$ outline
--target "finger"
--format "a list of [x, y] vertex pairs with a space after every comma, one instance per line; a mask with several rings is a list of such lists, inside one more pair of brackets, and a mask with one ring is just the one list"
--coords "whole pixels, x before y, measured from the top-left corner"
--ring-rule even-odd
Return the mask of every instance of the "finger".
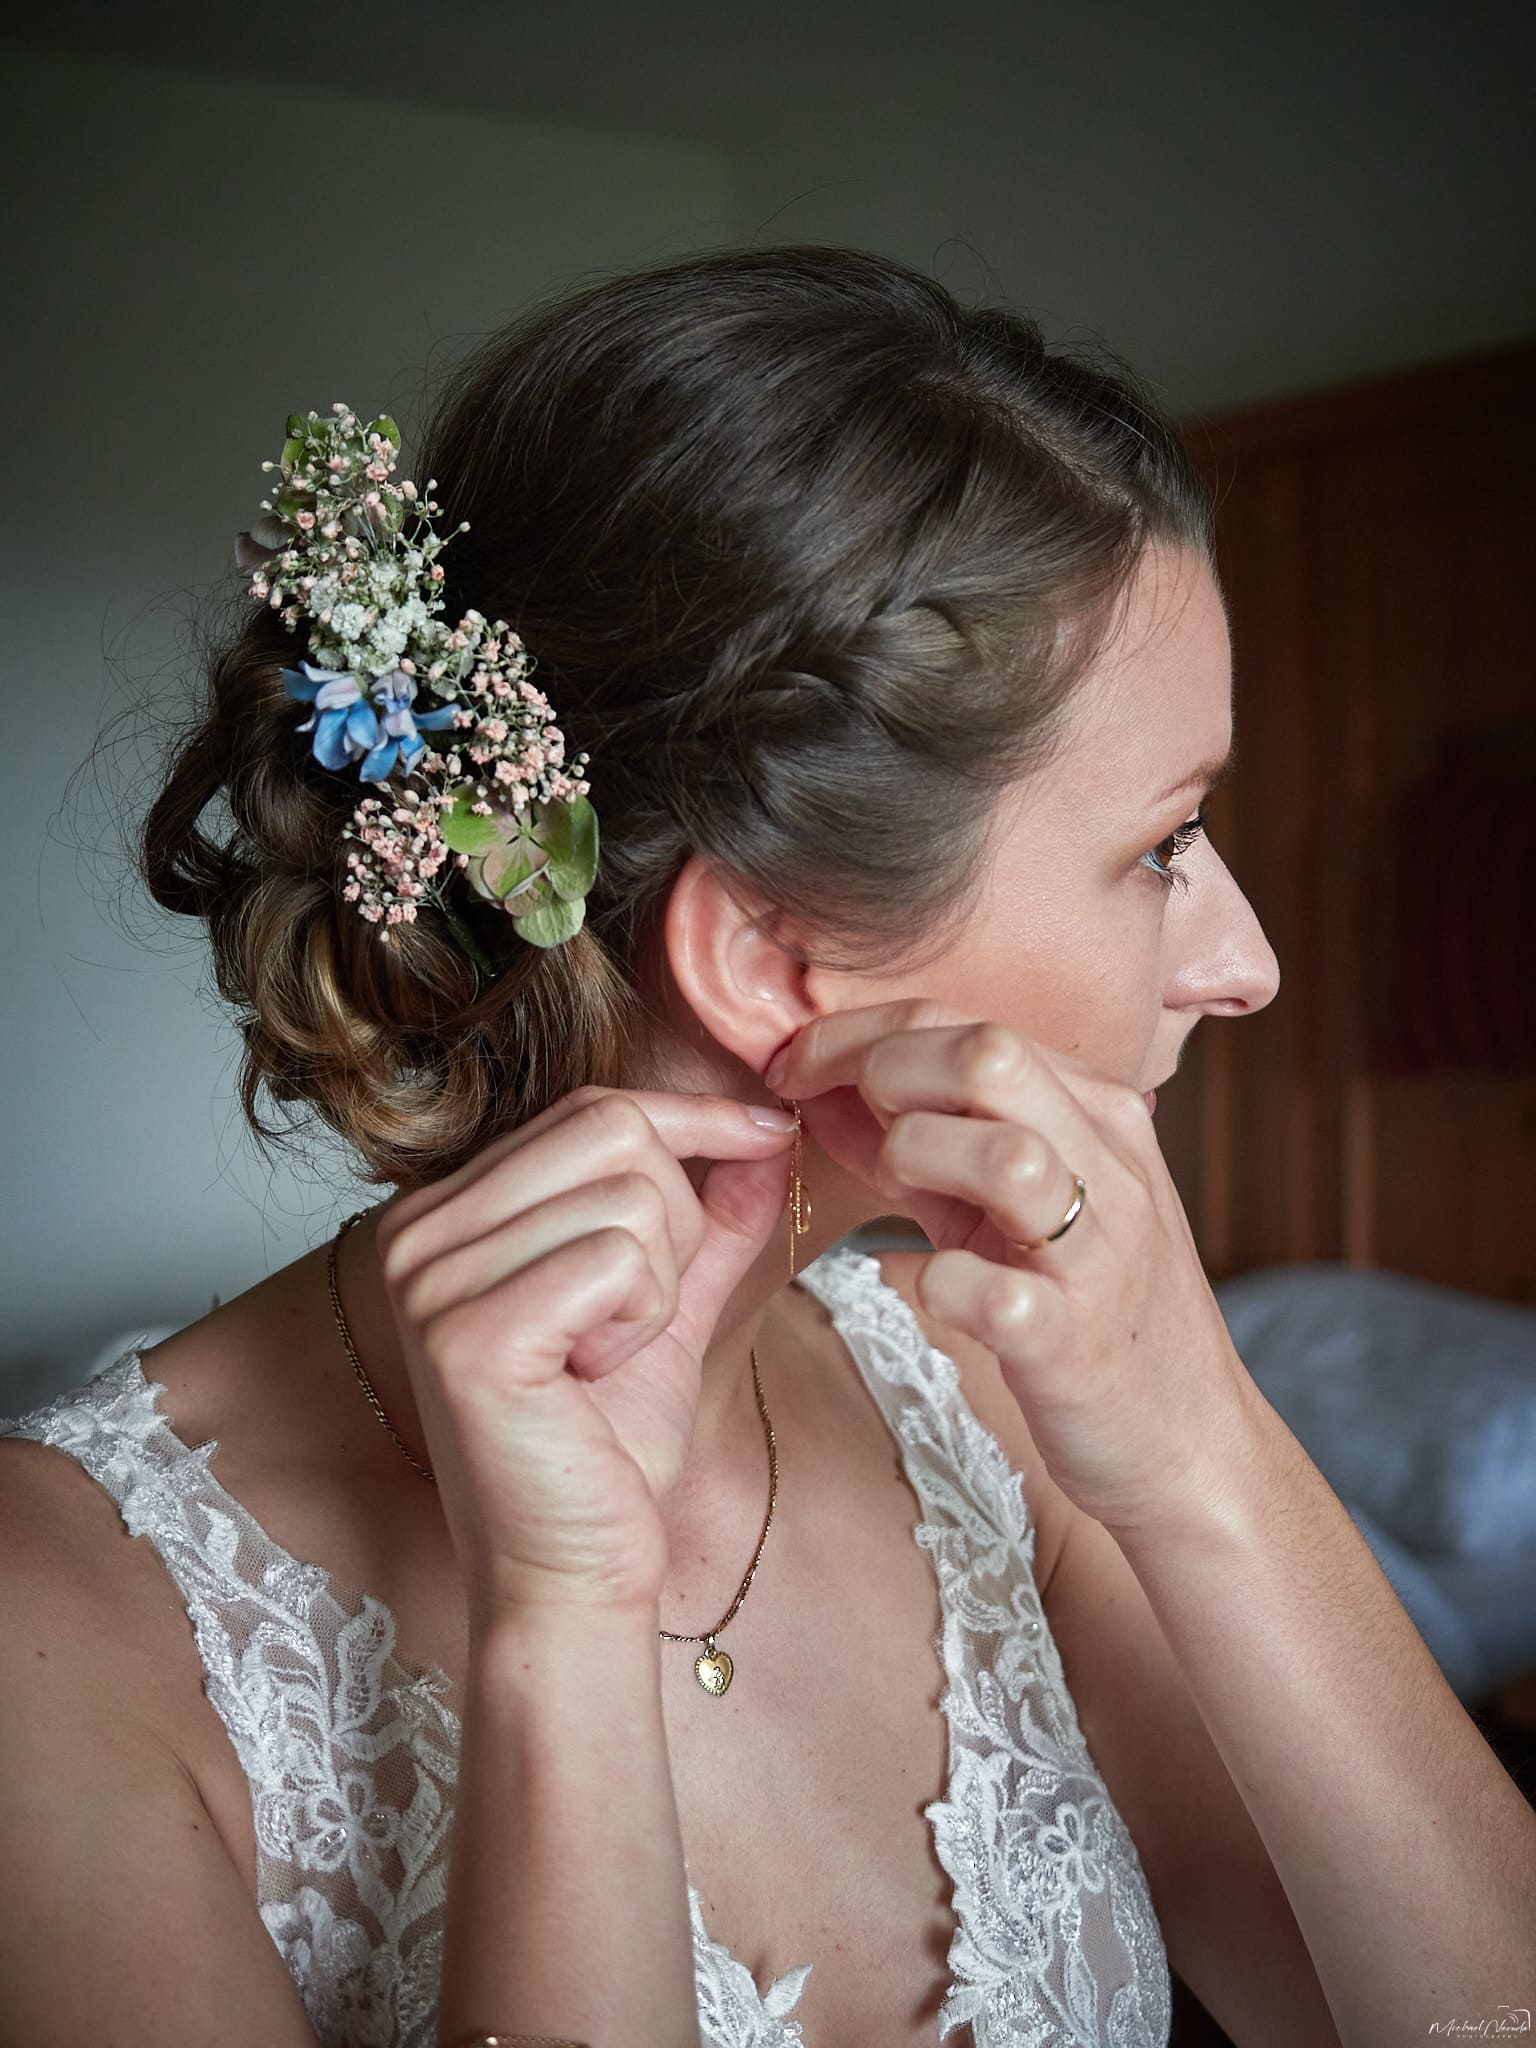
[[585, 1184], [635, 1173], [651, 1178], [666, 1209], [668, 1229], [682, 1259], [691, 1258], [701, 1228], [696, 1198], [678, 1162], [659, 1142], [653, 1125], [636, 1104], [619, 1091], [596, 1091], [565, 1116], [542, 1116], [491, 1148], [495, 1155], [481, 1171], [462, 1170], [451, 1193], [379, 1237], [383, 1271], [397, 1297], [402, 1299], [414, 1276], [458, 1249], [498, 1232], [505, 1223]]
[[1077, 1175], [1067, 1167], [1054, 1144], [1038, 1129], [1009, 1121], [909, 1110], [894, 1119], [881, 1146], [876, 1165], [876, 1185], [895, 1195], [909, 1188], [958, 1197], [980, 1209], [1011, 1244], [1028, 1248], [1056, 1228], [1074, 1199]]
[[585, 1181], [530, 1206], [472, 1239], [449, 1244], [441, 1253], [418, 1266], [396, 1284], [395, 1301], [401, 1313], [413, 1324], [423, 1328], [452, 1304], [477, 1298], [520, 1270], [564, 1244], [613, 1228], [624, 1229], [642, 1245], [662, 1300], [648, 1302], [643, 1312], [647, 1316], [664, 1308], [669, 1321], [676, 1298], [677, 1258], [662, 1192], [648, 1174], [631, 1171]]
[[916, 1289], [921, 1307], [938, 1321], [950, 1323], [995, 1353], [1014, 1391], [1028, 1385], [1032, 1376], [1042, 1382], [1053, 1358], [1065, 1358], [1071, 1346], [1071, 1313], [1051, 1275], [1035, 1269], [1004, 1266], [964, 1248], [951, 1248], [932, 1254], [918, 1270]]
[[702, 1244], [680, 1277], [677, 1327], [680, 1338], [702, 1353], [718, 1322], [721, 1309], [764, 1248], [778, 1220], [788, 1230], [787, 1200], [792, 1162], [787, 1151], [779, 1157], [762, 1160], [725, 1160], [711, 1163], [698, 1193], [706, 1224]]
[[893, 1032], [925, 1029], [968, 1021], [966, 1015], [927, 997], [912, 997], [821, 1013], [809, 1021], [780, 1048], [764, 1070], [764, 1082], [787, 1101], [805, 1100], [841, 1083], [822, 1074], [846, 1060], [851, 1051]]
[[400, 1306], [421, 1327], [462, 1332], [467, 1322], [480, 1322], [475, 1303], [507, 1300], [506, 1285], [530, 1265], [551, 1272], [550, 1255], [567, 1244], [586, 1243], [589, 1257], [628, 1257], [631, 1237], [645, 1252], [645, 1266], [634, 1275], [632, 1290], [610, 1316], [586, 1328], [571, 1347], [567, 1363], [584, 1379], [602, 1378], [674, 1322], [683, 1347], [701, 1346], [716, 1326], [720, 1307], [761, 1248], [765, 1232], [784, 1209], [788, 1159], [714, 1161], [699, 1196], [709, 1221], [705, 1245], [687, 1275], [690, 1302], [681, 1302], [683, 1282], [658, 1188], [643, 1174], [587, 1183], [511, 1219], [495, 1231], [448, 1251], [401, 1286]]
[[644, 1247], [623, 1228], [613, 1227], [564, 1242], [474, 1295], [445, 1307], [434, 1319], [429, 1333], [434, 1345], [457, 1361], [452, 1370], [455, 1404], [467, 1411], [470, 1400], [481, 1396], [495, 1409], [510, 1386], [537, 1386], [559, 1378], [583, 1336], [607, 1322], [650, 1315], [657, 1281]]
[[600, 1378], [665, 1331], [690, 1355], [701, 1357], [717, 1327], [724, 1304], [760, 1253], [776, 1219], [785, 1216], [790, 1163], [787, 1151], [778, 1158], [712, 1161], [696, 1197], [703, 1224], [696, 1249], [689, 1258], [673, 1260], [672, 1272], [652, 1313], [639, 1323], [615, 1323], [590, 1334], [572, 1354], [571, 1364], [583, 1377]]
[[700, 1229], [697, 1200], [679, 1160], [692, 1157], [766, 1157], [788, 1148], [793, 1129], [780, 1132], [753, 1121], [741, 1100], [723, 1095], [582, 1088], [505, 1137], [432, 1189], [410, 1197], [380, 1225], [381, 1252], [390, 1275], [405, 1274], [455, 1244], [485, 1234], [523, 1209], [584, 1180], [629, 1170], [649, 1171], [665, 1196], [675, 1243], [691, 1257]]
[[1093, 1143], [1091, 1123], [1082, 1104], [1037, 1043], [999, 1022], [946, 1011], [924, 999], [827, 1013], [807, 1026], [790, 1049], [783, 1093], [799, 1101], [839, 1086], [854, 1086], [877, 1119], [886, 1125], [900, 1112], [918, 1106], [1031, 1123], [1049, 1131], [1063, 1148], [1085, 1156]]

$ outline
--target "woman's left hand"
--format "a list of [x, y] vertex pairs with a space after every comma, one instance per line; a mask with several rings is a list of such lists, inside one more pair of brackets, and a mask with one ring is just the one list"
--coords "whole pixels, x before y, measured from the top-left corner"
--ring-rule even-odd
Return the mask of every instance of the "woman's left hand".
[[[800, 1105], [804, 1129], [830, 1157], [916, 1219], [936, 1248], [919, 1270], [916, 1293], [926, 1312], [994, 1351], [1048, 1470], [1066, 1495], [1118, 1537], [1217, 1512], [1235, 1473], [1262, 1452], [1275, 1418], [1233, 1347], [1139, 1091], [1105, 1080], [1011, 1028], [916, 998], [823, 1014], [799, 1031], [768, 1070], [771, 1088]], [[1054, 1244], [1038, 1243], [1063, 1222], [1079, 1176], [1087, 1189], [1081, 1212]]]

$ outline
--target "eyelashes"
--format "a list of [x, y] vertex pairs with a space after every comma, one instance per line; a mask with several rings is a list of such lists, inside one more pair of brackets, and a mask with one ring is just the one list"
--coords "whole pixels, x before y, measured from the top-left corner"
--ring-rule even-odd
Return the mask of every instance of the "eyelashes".
[[1188, 888], [1188, 876], [1174, 865], [1194, 844], [1204, 832], [1207, 819], [1203, 803], [1197, 815], [1174, 830], [1152, 850], [1141, 857], [1142, 863], [1171, 887]]

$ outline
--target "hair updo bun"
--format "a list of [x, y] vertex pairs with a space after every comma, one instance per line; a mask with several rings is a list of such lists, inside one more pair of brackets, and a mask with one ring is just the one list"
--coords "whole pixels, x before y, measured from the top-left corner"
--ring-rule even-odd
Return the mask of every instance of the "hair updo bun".
[[254, 601], [209, 661], [202, 706], [143, 829], [143, 872], [159, 904], [207, 920], [218, 990], [236, 1008], [244, 1040], [241, 1100], [254, 1129], [269, 1138], [312, 1111], [357, 1149], [375, 1181], [410, 1186], [434, 1179], [581, 1084], [633, 1085], [652, 1040], [645, 964], [673, 879], [692, 852], [771, 909], [814, 920], [818, 960], [850, 968], [916, 958], [962, 912], [984, 855], [993, 794], [1044, 755], [1150, 540], [1211, 552], [1209, 502], [1176, 432], [1135, 375], [1048, 350], [1037, 322], [1008, 308], [967, 308], [919, 271], [869, 251], [808, 245], [723, 250], [649, 265], [537, 304], [478, 347], [450, 376], [409, 473], [433, 479], [448, 522], [470, 521], [443, 555], [445, 613], [507, 618], [531, 650], [571, 756], [585, 750], [603, 847], [582, 930], [549, 950], [523, 943], [496, 905], [464, 906], [495, 976], [479, 972], [432, 908], [381, 941], [340, 894], [357, 780], [316, 766], [279, 673], [302, 649], [274, 612]]

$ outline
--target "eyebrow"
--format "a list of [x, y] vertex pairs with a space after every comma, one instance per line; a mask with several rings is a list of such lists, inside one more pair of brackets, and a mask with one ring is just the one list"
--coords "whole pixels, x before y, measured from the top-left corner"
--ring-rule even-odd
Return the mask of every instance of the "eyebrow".
[[1225, 757], [1211, 759], [1197, 765], [1154, 800], [1155, 805], [1162, 805], [1185, 790], [1202, 785], [1208, 792], [1232, 772], [1236, 765], [1237, 753], [1235, 738]]

